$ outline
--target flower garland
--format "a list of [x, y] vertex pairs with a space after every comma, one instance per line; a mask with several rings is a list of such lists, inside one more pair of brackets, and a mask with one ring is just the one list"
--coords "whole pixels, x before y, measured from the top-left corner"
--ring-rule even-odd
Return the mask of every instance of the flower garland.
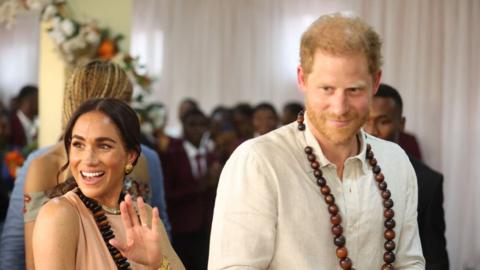
[[80, 21], [66, 16], [64, 10], [66, 0], [7, 0], [0, 5], [0, 24], [5, 24], [7, 28], [11, 28], [14, 24], [17, 15], [28, 10], [41, 10], [41, 20], [49, 24], [48, 33], [56, 45], [58, 50], [62, 57], [68, 65], [73, 66], [81, 65], [93, 59], [100, 59], [113, 61], [123, 67], [132, 80], [144, 90], [149, 93], [152, 80], [149, 76], [143, 74], [139, 71], [144, 68], [139, 63], [138, 58], [133, 57], [129, 54], [120, 50], [119, 43], [123, 38], [120, 34], [113, 35], [108, 28], [98, 26], [94, 20]]

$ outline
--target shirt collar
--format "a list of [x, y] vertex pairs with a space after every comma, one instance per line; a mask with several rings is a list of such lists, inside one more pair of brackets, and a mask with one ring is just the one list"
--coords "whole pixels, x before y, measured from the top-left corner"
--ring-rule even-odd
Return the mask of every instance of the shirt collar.
[[[322, 168], [333, 165], [325, 156], [317, 140], [313, 134], [310, 125], [309, 120], [307, 116], [307, 112], [305, 110], [304, 118], [304, 122], [306, 127], [305, 132], [305, 136], [306, 144], [314, 149], [314, 153], [315, 153]], [[368, 169], [368, 163], [366, 159], [366, 134], [363, 129], [360, 129], [357, 135], [360, 141], [360, 150], [358, 154], [354, 156], [348, 157], [346, 163], [350, 160], [359, 162], [359, 164], [363, 172], [363, 173], [367, 173]]]
[[206, 154], [206, 150], [205, 147], [196, 148], [195, 146], [188, 141], [184, 139], [183, 144], [184, 148], [187, 154], [187, 156], [194, 158], [198, 155], [204, 155]]

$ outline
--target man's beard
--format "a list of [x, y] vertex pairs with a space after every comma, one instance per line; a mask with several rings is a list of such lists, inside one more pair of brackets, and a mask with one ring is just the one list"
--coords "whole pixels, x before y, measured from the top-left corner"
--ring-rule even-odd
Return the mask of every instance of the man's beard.
[[[310, 122], [313, 126], [316, 131], [324, 138], [330, 142], [334, 144], [345, 144], [352, 140], [364, 124], [368, 118], [368, 109], [364, 112], [353, 111], [351, 110], [345, 114], [340, 116], [326, 112], [317, 112], [307, 103], [307, 115]], [[332, 125], [328, 125], [327, 122], [332, 120], [343, 121], [350, 121], [347, 126], [341, 127], [336, 127]]]

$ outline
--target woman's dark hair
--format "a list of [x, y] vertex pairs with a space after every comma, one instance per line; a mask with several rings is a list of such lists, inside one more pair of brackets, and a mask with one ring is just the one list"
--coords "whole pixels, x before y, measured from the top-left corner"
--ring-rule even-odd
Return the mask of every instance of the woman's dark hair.
[[[109, 98], [100, 98], [98, 99], [91, 99], [82, 104], [73, 114], [66, 126], [63, 140], [68, 160], [58, 173], [57, 178], [59, 177], [60, 173], [67, 169], [69, 165], [69, 160], [70, 146], [72, 138], [72, 131], [78, 119], [86, 113], [95, 111], [100, 112], [108, 116], [113, 122], [117, 128], [127, 151], [134, 151], [138, 154], [132, 164], [134, 167], [141, 152], [140, 141], [140, 125], [137, 115], [134, 110], [125, 103], [117, 99]], [[73, 178], [69, 178], [64, 183], [57, 185], [54, 191], [49, 194], [50, 197], [61, 195], [74, 188], [76, 184]]]

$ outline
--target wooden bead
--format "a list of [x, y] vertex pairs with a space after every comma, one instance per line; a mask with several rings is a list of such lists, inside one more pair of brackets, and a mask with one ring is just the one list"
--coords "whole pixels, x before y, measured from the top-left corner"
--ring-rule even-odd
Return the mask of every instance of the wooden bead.
[[384, 191], [382, 191], [381, 195], [383, 199], [388, 200], [391, 196], [391, 194], [389, 190], [388, 189]]
[[307, 157], [307, 159], [311, 162], [315, 161], [316, 160], [316, 156], [312, 154], [308, 154]]
[[322, 177], [318, 178], [317, 179], [317, 184], [319, 187], [323, 187], [326, 186], [326, 180]]
[[384, 217], [388, 219], [390, 219], [394, 217], [394, 210], [390, 208], [391, 209], [388, 209], [384, 210]]
[[330, 194], [331, 191], [328, 185], [324, 185], [326, 186], [322, 186], [320, 189], [320, 190], [323, 195], [327, 195]]
[[393, 240], [395, 237], [395, 231], [390, 229], [389, 229], [385, 231], [384, 234], [385, 239], [389, 240]]
[[313, 152], [313, 148], [309, 146], [306, 146], [304, 149], [305, 153], [308, 154], [312, 154]]
[[348, 256], [348, 251], [346, 247], [339, 247], [338, 249], [337, 247], [336, 254], [339, 259], [343, 259]]
[[305, 129], [305, 124], [301, 123], [302, 124], [298, 124], [298, 128], [300, 131], [304, 131]]
[[388, 209], [393, 207], [394, 203], [392, 199], [391, 198], [389, 199], [384, 201], [383, 203], [384, 207]]
[[338, 247], [342, 247], [344, 246], [346, 241], [344, 236], [342, 234], [341, 236], [335, 237], [334, 240], [334, 244]]
[[320, 166], [318, 162], [316, 161], [314, 161], [310, 163], [311, 168], [315, 170], [319, 168]]
[[378, 184], [378, 188], [383, 191], [386, 190], [388, 185], [387, 184], [384, 180], [383, 182], [379, 182]]
[[394, 219], [388, 219], [384, 222], [384, 226], [388, 229], [392, 229], [394, 228], [396, 224]]
[[343, 270], [351, 270], [352, 264], [351, 260], [347, 257], [345, 258], [340, 261], [340, 265]]
[[377, 174], [381, 172], [381, 170], [380, 166], [377, 165], [373, 167], [372, 170], [375, 174]]
[[338, 212], [338, 206], [335, 204], [330, 205], [328, 206], [328, 210], [331, 215], [336, 215]]
[[388, 251], [393, 251], [395, 249], [396, 245], [394, 241], [388, 240], [384, 243], [384, 248]]
[[342, 235], [343, 231], [343, 227], [339, 224], [332, 226], [332, 233], [337, 237], [341, 235]]
[[389, 264], [385, 264], [382, 266], [382, 270], [394, 270], [394, 269], [393, 265]]
[[382, 182], [384, 181], [384, 177], [383, 173], [380, 173], [375, 175], [375, 180], [378, 182]]
[[388, 264], [390, 264], [394, 262], [395, 260], [395, 254], [392, 252], [388, 251], [384, 253], [384, 262]]
[[319, 179], [317, 178], [322, 178], [323, 173], [322, 172], [321, 170], [314, 170], [314, 174], [315, 178], [316, 178]]
[[333, 195], [329, 194], [325, 196], [325, 202], [329, 205], [331, 205], [335, 203], [335, 200]]
[[369, 160], [373, 158], [374, 156], [373, 152], [369, 151], [367, 151], [366, 156], [368, 160], [369, 158]]
[[371, 150], [371, 145], [369, 144], [368, 143], [366, 148], [367, 152], [370, 152]]
[[340, 224], [342, 220], [340, 215], [336, 214], [338, 215], [332, 215], [330, 218], [331, 224], [336, 225]]
[[376, 166], [377, 164], [377, 160], [374, 158], [373, 158], [369, 160], [370, 165], [372, 166]]

